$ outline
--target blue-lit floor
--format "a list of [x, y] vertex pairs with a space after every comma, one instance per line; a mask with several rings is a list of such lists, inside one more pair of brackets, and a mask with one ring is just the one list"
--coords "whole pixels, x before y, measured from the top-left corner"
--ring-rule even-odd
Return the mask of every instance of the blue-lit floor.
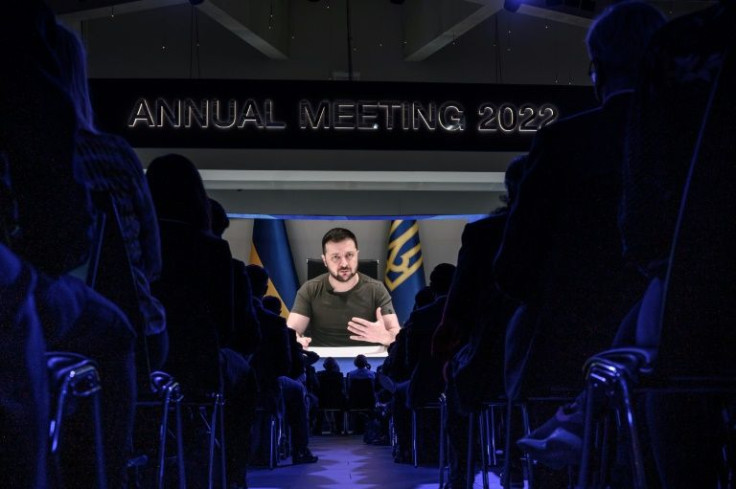
[[[415, 468], [411, 465], [394, 463], [390, 447], [363, 444], [362, 436], [315, 436], [310, 438], [310, 449], [320, 458], [316, 464], [289, 466], [290, 459], [281, 462], [280, 466], [273, 470], [263, 469], [250, 469], [248, 479], [250, 489], [398, 489], [438, 489], [439, 474], [437, 467], [421, 467]], [[492, 473], [490, 477], [490, 489], [500, 489], [498, 477]], [[477, 476], [474, 488], [482, 488], [480, 475]]]

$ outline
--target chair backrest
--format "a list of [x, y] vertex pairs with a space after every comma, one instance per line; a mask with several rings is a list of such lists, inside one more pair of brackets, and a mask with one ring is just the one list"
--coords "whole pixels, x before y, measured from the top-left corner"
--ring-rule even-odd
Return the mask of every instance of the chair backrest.
[[151, 369], [149, 360], [148, 347], [145, 331], [145, 322], [140, 307], [140, 301], [135, 276], [123, 235], [121, 222], [114, 199], [107, 192], [93, 192], [92, 198], [95, 208], [101, 216], [99, 220], [97, 244], [91, 260], [94, 264], [88, 275], [88, 285], [117, 305], [126, 315], [137, 333], [138, 342], [136, 355], [138, 367], [139, 385], [150, 385], [150, 377]]
[[726, 55], [723, 67], [713, 88], [685, 187], [666, 280], [659, 356], [656, 368], [659, 374], [681, 376], [709, 376], [736, 375], [736, 192], [733, 187], [736, 177], [736, 123], [733, 116], [735, 78], [734, 51]]
[[348, 390], [348, 409], [372, 409], [375, 405], [376, 401], [375, 392], [374, 380], [370, 378], [363, 378], [359, 379], [350, 379]]
[[344, 409], [346, 404], [344, 378], [340, 372], [330, 373], [326, 372], [318, 376], [319, 382], [319, 388], [318, 392], [319, 406], [322, 409]]

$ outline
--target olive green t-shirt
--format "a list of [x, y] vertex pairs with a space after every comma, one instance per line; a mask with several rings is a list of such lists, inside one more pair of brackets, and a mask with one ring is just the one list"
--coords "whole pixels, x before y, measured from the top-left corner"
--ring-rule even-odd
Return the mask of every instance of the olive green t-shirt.
[[364, 344], [349, 339], [350, 333], [347, 329], [347, 323], [355, 316], [375, 322], [376, 308], [380, 307], [383, 315], [395, 313], [391, 298], [383, 283], [359, 272], [359, 281], [351, 290], [344, 292], [335, 292], [329, 281], [329, 274], [325, 273], [306, 282], [299, 289], [291, 311], [310, 318], [310, 322], [305, 334], [313, 339], [309, 346], [357, 346]]

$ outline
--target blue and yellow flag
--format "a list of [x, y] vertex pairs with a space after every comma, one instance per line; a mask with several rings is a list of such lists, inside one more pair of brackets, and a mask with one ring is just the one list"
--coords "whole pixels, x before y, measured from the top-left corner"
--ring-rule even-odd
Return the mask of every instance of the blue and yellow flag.
[[401, 326], [407, 320], [412, 310], [416, 293], [425, 286], [425, 281], [422, 256], [417, 223], [415, 220], [393, 220], [391, 224], [389, 233], [388, 254], [384, 282], [390, 293]]
[[294, 301], [298, 287], [298, 281], [286, 232], [284, 221], [279, 219], [254, 219], [251, 250], [249, 263], [259, 265], [268, 271], [270, 278], [266, 294], [278, 297], [282, 304], [282, 316], [287, 317]]

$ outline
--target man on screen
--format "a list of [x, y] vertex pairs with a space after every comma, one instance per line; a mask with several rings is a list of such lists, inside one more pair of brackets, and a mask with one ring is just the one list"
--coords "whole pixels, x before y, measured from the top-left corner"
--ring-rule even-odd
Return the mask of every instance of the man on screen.
[[322, 258], [328, 272], [304, 283], [299, 289], [287, 321], [288, 326], [296, 331], [303, 346], [354, 346], [356, 341], [387, 346], [393, 342], [400, 327], [388, 292], [382, 283], [358, 271], [358, 248], [356, 236], [349, 230], [342, 228], [332, 228], [322, 238]]

